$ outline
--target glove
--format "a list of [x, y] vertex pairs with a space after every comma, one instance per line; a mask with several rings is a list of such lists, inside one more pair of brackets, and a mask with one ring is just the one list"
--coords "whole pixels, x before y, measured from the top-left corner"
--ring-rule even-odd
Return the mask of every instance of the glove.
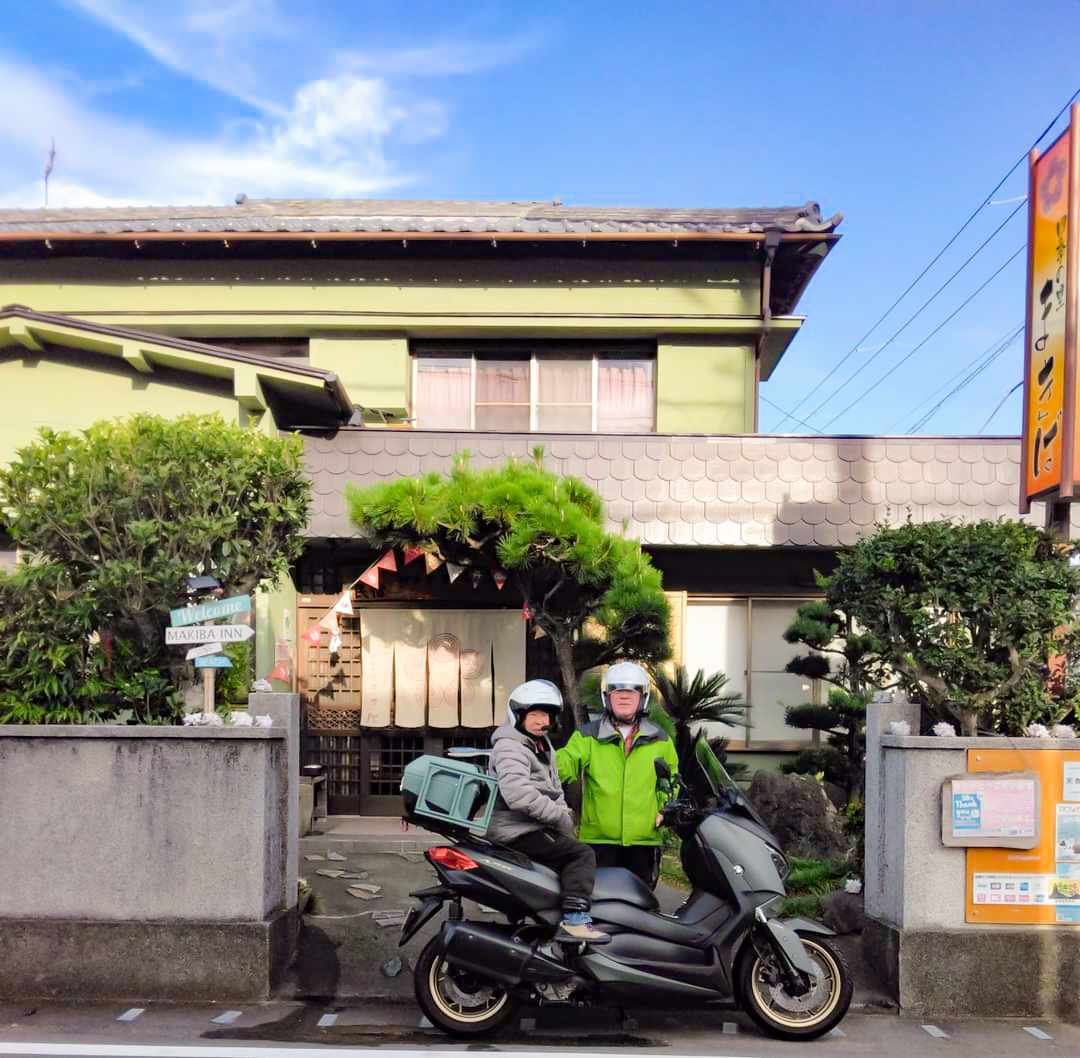
[[572, 814], [568, 811], [562, 816], [557, 824], [557, 829], [562, 833], [572, 838], [576, 838], [576, 826]]

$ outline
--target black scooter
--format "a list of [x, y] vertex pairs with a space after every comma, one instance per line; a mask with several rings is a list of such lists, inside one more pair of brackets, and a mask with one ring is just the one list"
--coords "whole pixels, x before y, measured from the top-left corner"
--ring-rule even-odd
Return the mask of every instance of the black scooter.
[[[414, 970], [417, 1003], [435, 1026], [454, 1036], [472, 1037], [490, 1034], [509, 1020], [520, 1004], [636, 1005], [688, 1007], [713, 1004], [744, 1009], [768, 1035], [785, 1039], [812, 1039], [827, 1033], [844, 1018], [851, 1000], [853, 982], [843, 954], [827, 939], [833, 932], [816, 921], [773, 917], [789, 867], [775, 839], [699, 735], [694, 754], [711, 796], [694, 795], [680, 777], [675, 777], [679, 792], [663, 809], [664, 822], [682, 838], [681, 860], [694, 891], [674, 915], [661, 912], [654, 894], [630, 871], [599, 868], [593, 895], [592, 918], [612, 939], [604, 945], [562, 944], [553, 940], [561, 916], [559, 880], [553, 871], [513, 851], [451, 825], [442, 829], [455, 843], [425, 853], [438, 875], [438, 885], [411, 894], [421, 902], [408, 913], [399, 944], [404, 945], [447, 903], [449, 913], [441, 931], [425, 947]], [[506, 914], [505, 924], [465, 920], [461, 900], [471, 900]], [[656, 761], [659, 787], [672, 792], [671, 769]], [[415, 821], [430, 829], [441, 829], [426, 817]]]

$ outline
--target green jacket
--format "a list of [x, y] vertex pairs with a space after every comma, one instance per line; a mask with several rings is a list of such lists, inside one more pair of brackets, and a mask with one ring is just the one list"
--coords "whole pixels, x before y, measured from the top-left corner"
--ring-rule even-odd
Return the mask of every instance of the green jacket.
[[679, 769], [675, 746], [665, 732], [648, 719], [642, 719], [629, 754], [624, 753], [622, 736], [606, 716], [575, 731], [566, 746], [558, 751], [557, 760], [560, 780], [565, 783], [581, 778], [584, 782], [579, 839], [585, 843], [628, 845], [660, 845], [661, 836], [655, 825], [655, 818], [666, 797], [657, 790], [654, 760], [660, 758], [667, 761], [673, 773]]

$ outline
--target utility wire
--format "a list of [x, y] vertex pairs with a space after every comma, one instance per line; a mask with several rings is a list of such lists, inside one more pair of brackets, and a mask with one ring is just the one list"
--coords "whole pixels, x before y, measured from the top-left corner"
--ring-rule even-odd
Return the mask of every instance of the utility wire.
[[1009, 335], [992, 354], [982, 363], [974, 369], [932, 408], [909, 428], [908, 433], [914, 433], [924, 428], [927, 424], [948, 401], [972, 382], [1006, 351], [1009, 346], [1022, 334], [1025, 328], [1021, 326]]
[[785, 423], [789, 417], [797, 423], [813, 430], [815, 429], [810, 424], [799, 418], [792, 413], [787, 411], [759, 392], [759, 396], [760, 400], [769, 405], [776, 410], [784, 413], [784, 419], [780, 421]]
[[1007, 335], [1002, 335], [993, 342], [990, 346], [966, 364], [926, 397], [890, 423], [886, 431], [890, 433], [896, 429], [902, 422], [907, 420], [934, 399], [968, 371], [986, 357], [991, 356], [1002, 341], [1013, 333], [1012, 327]]
[[1026, 249], [1026, 241], [993, 273], [951, 313], [905, 356], [868, 387], [823, 426], [821, 433], [854, 407], [904, 364], [908, 361], [954, 318]]
[[984, 199], [923, 269], [848, 352], [794, 407], [774, 429], [778, 430], [805, 403], [853, 356], [867, 339], [907, 296], [964, 232], [1018, 168], [1025, 162], [1031, 150], [1037, 146], [1080, 95], [1080, 89], [1077, 89], [1034, 141], [1029, 149], [1024, 152]]
[[995, 408], [979, 428], [978, 433], [982, 433], [1001, 409], [1009, 398], [1015, 391], [1023, 386], [1023, 380], [1017, 383], [1008, 391]]
[[922, 304], [873, 354], [860, 364], [852, 374], [838, 387], [826, 396], [812, 411], [807, 414], [807, 418], [812, 418], [838, 395], [857, 377], [877, 360], [885, 351], [952, 283], [967, 267], [974, 259], [1004, 228], [1023, 207], [1021, 202], [1004, 220]]

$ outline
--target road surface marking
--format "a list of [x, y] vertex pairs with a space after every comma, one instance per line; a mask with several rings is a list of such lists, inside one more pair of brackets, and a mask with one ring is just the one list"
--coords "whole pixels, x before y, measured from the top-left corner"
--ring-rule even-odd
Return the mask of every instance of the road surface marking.
[[738, 1026], [736, 1023], [728, 1022], [724, 1022], [722, 1028], [723, 1034], [734, 1035], [738, 1033]]
[[334, 1026], [339, 1016], [337, 1013], [327, 1013], [318, 1018], [317, 1026], [322, 1028]]
[[117, 1017], [116, 1021], [125, 1022], [132, 1022], [145, 1012], [145, 1008], [131, 1008], [124, 1013]]
[[213, 1023], [227, 1025], [231, 1024], [241, 1017], [244, 1012], [240, 1010], [228, 1010], [210, 1020]]
[[930, 1036], [939, 1039], [949, 1039], [948, 1034], [943, 1031], [938, 1027], [934, 1025], [921, 1025], [922, 1029]]
[[1023, 1031], [1036, 1038], [1042, 1040], [1053, 1040], [1052, 1036], [1039, 1028], [1030, 1026], [1028, 1027], [1024, 1027]]

